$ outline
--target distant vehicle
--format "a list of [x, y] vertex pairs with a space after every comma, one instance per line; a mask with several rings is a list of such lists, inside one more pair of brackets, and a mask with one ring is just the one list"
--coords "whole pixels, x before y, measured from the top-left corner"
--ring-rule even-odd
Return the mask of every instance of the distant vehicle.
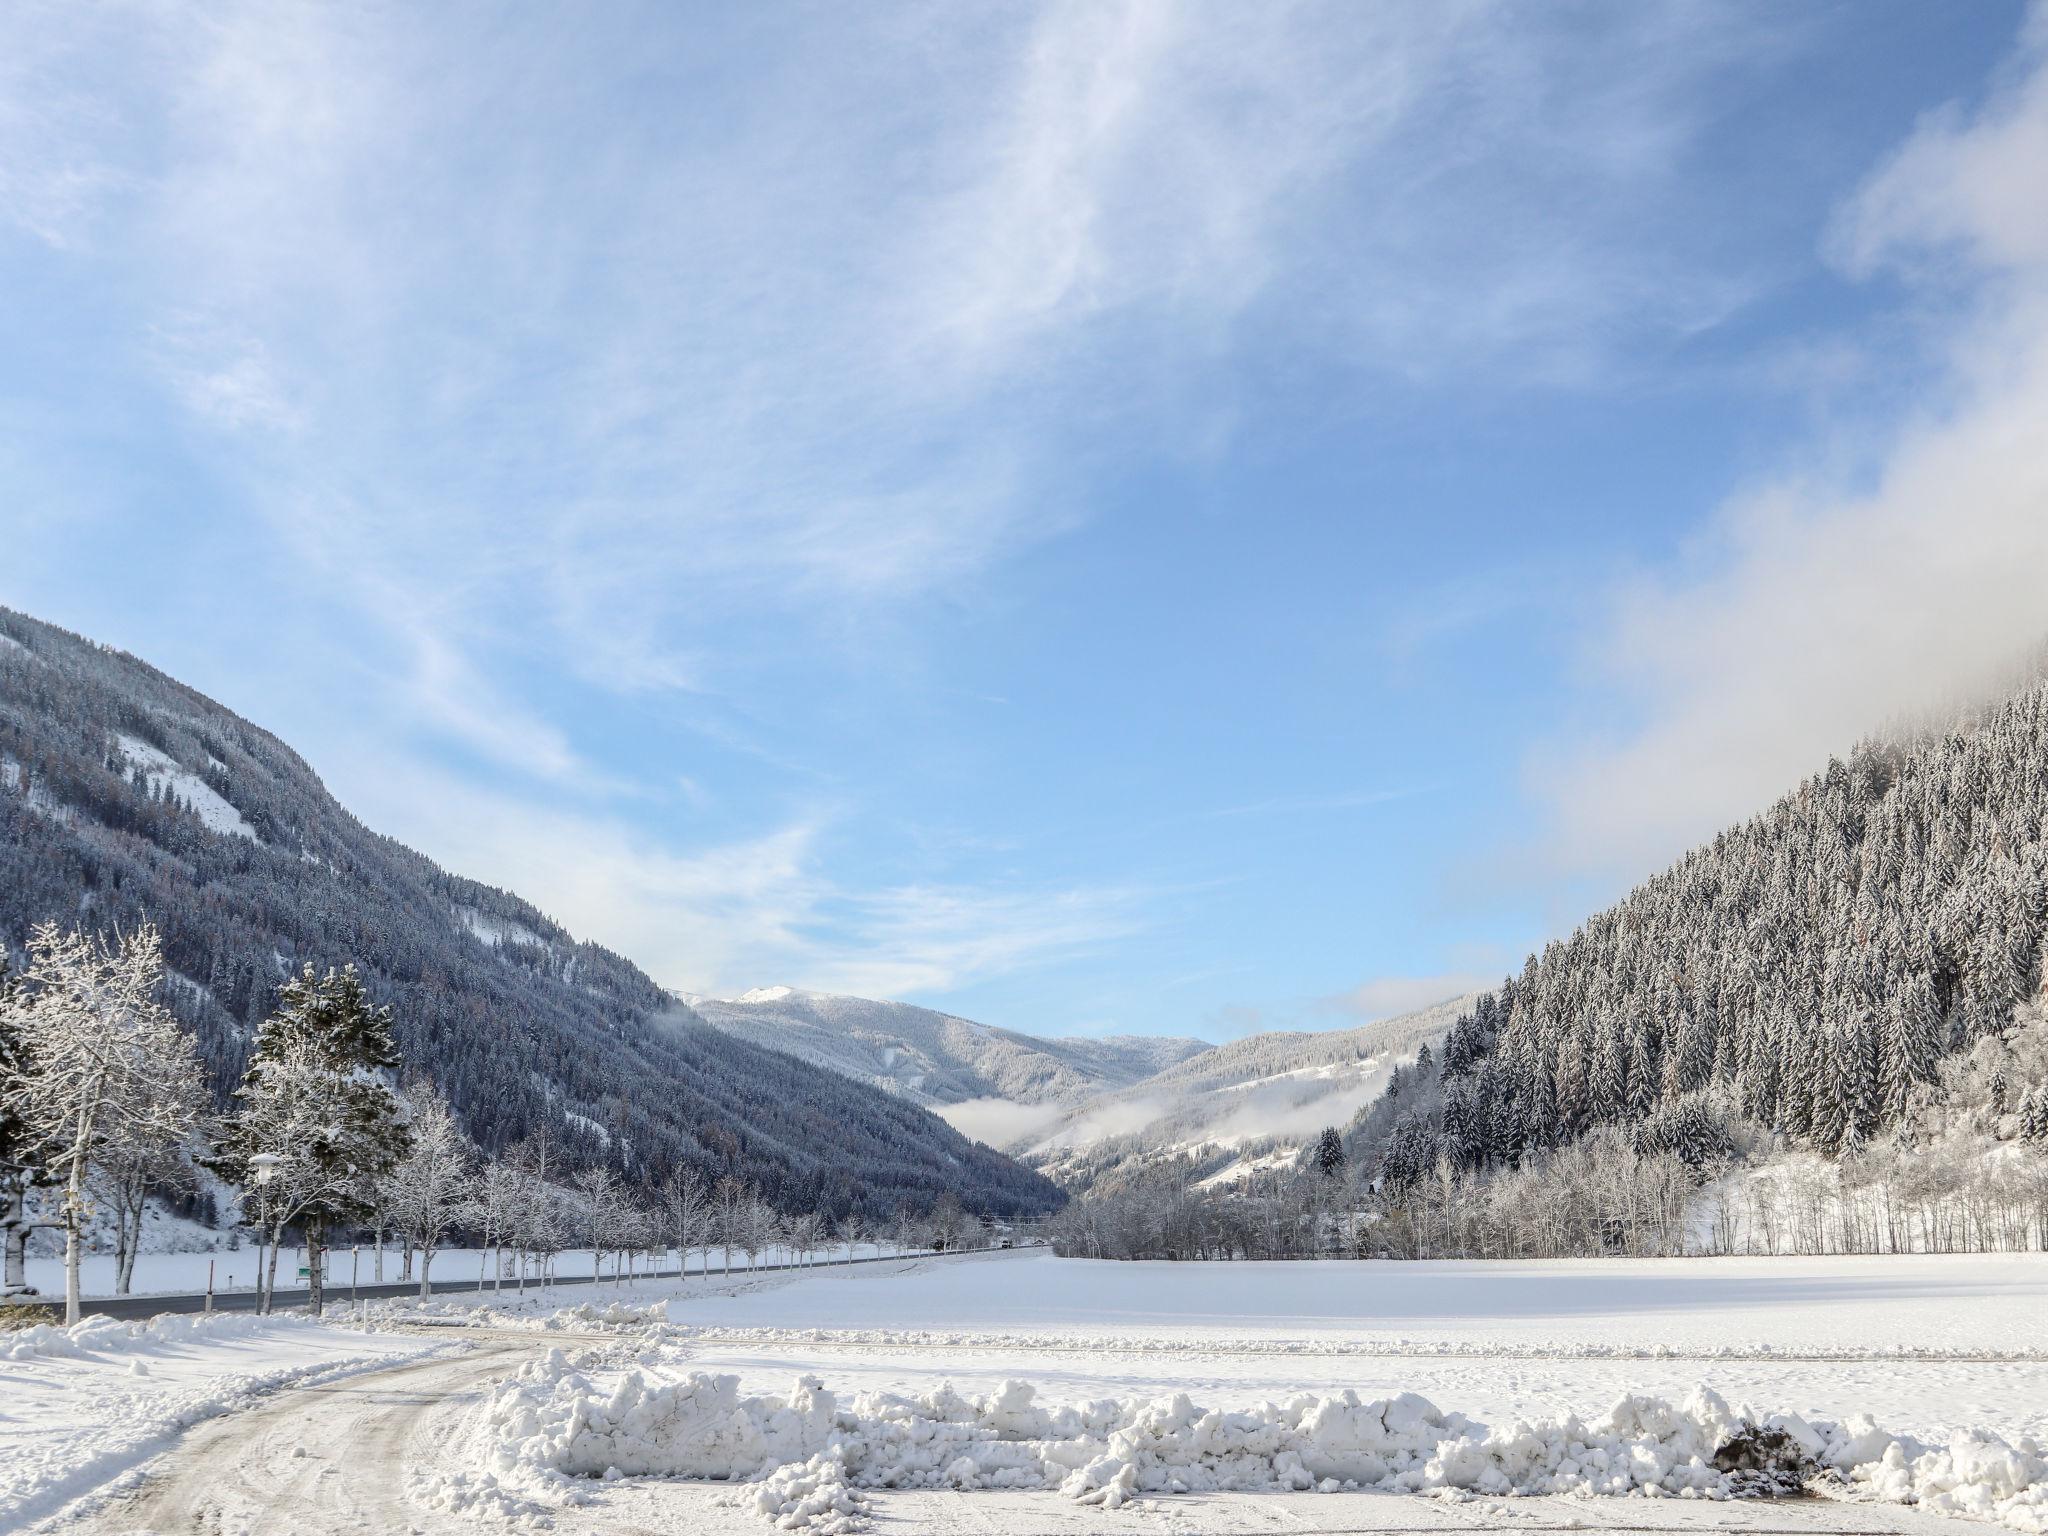
[[1014, 1246], [1012, 1238], [1006, 1236], [1000, 1239], [998, 1247], [1002, 1249], [1009, 1249]]

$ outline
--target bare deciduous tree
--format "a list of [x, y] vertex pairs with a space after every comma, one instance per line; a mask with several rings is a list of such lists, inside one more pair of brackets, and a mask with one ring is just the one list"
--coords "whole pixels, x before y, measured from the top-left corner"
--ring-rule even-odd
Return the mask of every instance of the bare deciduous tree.
[[6, 1104], [46, 1148], [63, 1190], [59, 1211], [65, 1236], [66, 1318], [75, 1323], [81, 1315], [79, 1267], [83, 1249], [83, 1225], [91, 1209], [89, 1175], [99, 1161], [125, 1155], [130, 1148], [181, 1143], [194, 1129], [194, 1106], [201, 1102], [200, 1069], [191, 1039], [156, 1001], [163, 970], [158, 932], [148, 925], [113, 941], [43, 923], [32, 930], [22, 998], [12, 1003], [22, 1039], [19, 1077], [3, 1088]]

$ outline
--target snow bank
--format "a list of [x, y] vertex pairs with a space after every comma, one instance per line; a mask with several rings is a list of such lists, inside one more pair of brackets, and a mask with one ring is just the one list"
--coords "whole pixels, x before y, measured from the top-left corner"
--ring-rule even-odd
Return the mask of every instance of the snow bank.
[[1702, 1388], [1683, 1404], [1632, 1395], [1592, 1424], [1572, 1416], [1493, 1429], [1408, 1393], [1381, 1400], [1306, 1394], [1239, 1412], [1202, 1407], [1186, 1394], [1051, 1408], [1037, 1405], [1033, 1386], [1016, 1380], [977, 1400], [945, 1388], [918, 1398], [864, 1392], [843, 1406], [816, 1376], [801, 1379], [787, 1396], [742, 1396], [736, 1376], [694, 1373], [660, 1382], [635, 1369], [607, 1383], [582, 1373], [557, 1349], [502, 1384], [479, 1410], [470, 1445], [492, 1487], [570, 1489], [577, 1478], [649, 1475], [756, 1482], [747, 1504], [786, 1529], [837, 1532], [856, 1527], [864, 1488], [1045, 1489], [1111, 1509], [1138, 1495], [1217, 1491], [1292, 1490], [1666, 1496], [1723, 1499], [1769, 1485], [1772, 1473], [1728, 1448], [1747, 1430], [1756, 1442], [1782, 1448], [1791, 1476], [1828, 1475], [1869, 1496], [2000, 1521], [2025, 1532], [2048, 1532], [2048, 1467], [2037, 1446], [1973, 1431], [1938, 1447], [1886, 1434], [1864, 1419], [1840, 1427], [1782, 1414], [1759, 1419]]
[[126, 1321], [95, 1314], [74, 1325], [42, 1324], [0, 1335], [0, 1361], [21, 1362], [36, 1359], [83, 1359], [156, 1350], [175, 1345], [200, 1345], [260, 1335], [268, 1336], [323, 1327], [311, 1319], [276, 1315], [266, 1317], [251, 1313], [219, 1313], [211, 1314], [164, 1314], [146, 1320]]

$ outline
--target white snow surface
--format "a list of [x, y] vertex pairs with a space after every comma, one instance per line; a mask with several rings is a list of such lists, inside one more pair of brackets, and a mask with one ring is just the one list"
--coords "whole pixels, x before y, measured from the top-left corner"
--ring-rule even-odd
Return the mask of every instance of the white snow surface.
[[[981, 1498], [1011, 1521], [1078, 1501], [1176, 1525], [1174, 1498], [1294, 1501], [1363, 1489], [1457, 1500], [1616, 1495], [1677, 1499], [1704, 1513], [1741, 1488], [1713, 1456], [1745, 1422], [1781, 1430], [1831, 1495], [2048, 1532], [2048, 1255], [1506, 1263], [1107, 1264], [1018, 1251], [535, 1293], [447, 1295], [387, 1311], [417, 1324], [478, 1323], [406, 1335], [236, 1314], [0, 1334], [0, 1530], [105, 1501], [196, 1421], [249, 1404], [263, 1393], [425, 1353], [435, 1338], [457, 1352], [431, 1367], [463, 1390], [428, 1411], [379, 1485], [436, 1535], [474, 1525], [659, 1529], [664, 1519], [841, 1533], [888, 1526], [909, 1499], [962, 1499], [950, 1518], [971, 1520]], [[381, 1443], [369, 1427], [391, 1397], [308, 1395], [289, 1434], [251, 1443], [255, 1460]]]
[[156, 747], [136, 737], [121, 734], [115, 739], [126, 764], [132, 769], [140, 768], [153, 791], [167, 788], [190, 807], [211, 832], [256, 840], [256, 835], [238, 810], [199, 776]]
[[[629, 1291], [615, 1320], [635, 1330], [637, 1356], [580, 1362], [551, 1351], [494, 1391], [469, 1423], [463, 1479], [545, 1505], [588, 1479], [654, 1476], [747, 1481], [740, 1504], [786, 1528], [836, 1532], [861, 1528], [871, 1489], [1040, 1490], [1103, 1505], [1183, 1492], [1370, 1489], [1461, 1496], [1626, 1494], [1721, 1499], [1740, 1489], [1712, 1456], [1745, 1423], [1781, 1430], [1842, 1497], [1886, 1500], [2048, 1532], [2048, 1256], [1419, 1264], [1112, 1264], [1025, 1251], [757, 1279], [721, 1293]], [[644, 1303], [667, 1294], [670, 1328], [650, 1327]]]
[[2048, 1254], [1495, 1261], [1105, 1262], [1057, 1257], [1047, 1249], [1027, 1249], [939, 1263], [884, 1289], [835, 1274], [808, 1277], [802, 1289], [770, 1288], [672, 1305], [675, 1321], [720, 1331], [801, 1328], [808, 1338], [845, 1330], [869, 1339], [1070, 1342], [1079, 1347], [1136, 1342], [1169, 1347], [1218, 1343], [1269, 1348], [1322, 1345], [1352, 1351], [1440, 1354], [1544, 1353], [1571, 1356], [1755, 1356], [1763, 1358], [2048, 1354]]
[[263, 1393], [431, 1353], [438, 1345], [418, 1337], [374, 1334], [299, 1318], [245, 1314], [191, 1314], [134, 1322], [92, 1317], [71, 1328], [47, 1324], [0, 1335], [0, 1531], [12, 1531], [85, 1498], [98, 1498], [129, 1485], [139, 1467], [196, 1422], [243, 1407]]
[[1933, 1445], [1888, 1433], [1864, 1417], [1845, 1425], [1809, 1423], [1798, 1415], [1736, 1410], [1707, 1388], [1680, 1404], [1632, 1394], [1589, 1423], [1575, 1416], [1489, 1427], [1409, 1393], [1368, 1401], [1349, 1389], [1333, 1397], [1305, 1394], [1239, 1411], [1203, 1405], [1186, 1393], [1043, 1408], [1031, 1383], [1015, 1379], [976, 1399], [944, 1387], [915, 1397], [864, 1392], [843, 1405], [816, 1375], [803, 1377], [784, 1395], [743, 1396], [737, 1376], [692, 1371], [668, 1380], [638, 1368], [608, 1379], [585, 1375], [555, 1349], [499, 1388], [479, 1411], [474, 1433], [487, 1474], [504, 1486], [558, 1486], [564, 1478], [644, 1476], [763, 1480], [754, 1507], [785, 1528], [849, 1529], [863, 1511], [858, 1488], [1054, 1489], [1069, 1498], [1114, 1508], [1138, 1495], [1228, 1491], [1351, 1491], [1729, 1497], [1740, 1485], [1713, 1464], [1717, 1449], [1754, 1424], [1784, 1434], [1807, 1459], [1882, 1498], [1997, 1519], [2021, 1531], [2048, 1531], [2048, 1466], [2031, 1440], [2015, 1446], [1982, 1431]]

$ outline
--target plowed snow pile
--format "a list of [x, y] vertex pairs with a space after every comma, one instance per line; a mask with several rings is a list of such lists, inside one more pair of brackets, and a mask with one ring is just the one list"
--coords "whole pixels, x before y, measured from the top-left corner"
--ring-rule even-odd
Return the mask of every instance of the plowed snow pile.
[[1776, 1430], [1800, 1472], [1832, 1477], [1870, 1496], [2000, 1521], [2019, 1531], [2048, 1532], [2048, 1463], [2037, 1444], [1972, 1431], [1936, 1445], [1887, 1433], [1864, 1418], [1839, 1424], [1736, 1410], [1704, 1388], [1683, 1404], [1631, 1396], [1591, 1424], [1572, 1417], [1493, 1428], [1409, 1394], [1368, 1402], [1351, 1393], [1298, 1396], [1237, 1412], [1202, 1407], [1185, 1394], [1042, 1408], [1030, 1383], [1016, 1380], [977, 1400], [944, 1388], [922, 1397], [863, 1392], [844, 1404], [815, 1377], [804, 1377], [787, 1396], [742, 1396], [736, 1376], [693, 1373], [665, 1381], [636, 1369], [617, 1376], [586, 1375], [555, 1349], [500, 1386], [476, 1414], [471, 1449], [480, 1470], [504, 1486], [573, 1495], [576, 1479], [650, 1475], [754, 1482], [748, 1504], [785, 1528], [832, 1532], [858, 1528], [865, 1488], [1042, 1489], [1113, 1508], [1134, 1496], [1195, 1491], [1292, 1490], [1732, 1497], [1758, 1484], [1724, 1449], [1744, 1431]]

